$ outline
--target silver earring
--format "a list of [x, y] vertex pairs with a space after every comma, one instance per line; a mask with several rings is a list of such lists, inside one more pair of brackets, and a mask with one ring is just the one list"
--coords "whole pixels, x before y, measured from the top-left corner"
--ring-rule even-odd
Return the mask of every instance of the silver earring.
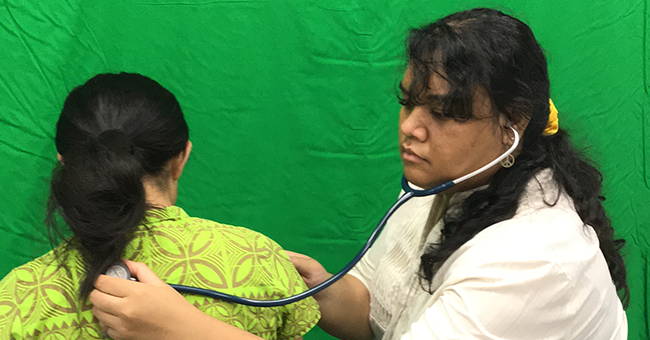
[[515, 158], [512, 154], [508, 154], [500, 163], [502, 167], [507, 168], [509, 168], [513, 166], [515, 162]]

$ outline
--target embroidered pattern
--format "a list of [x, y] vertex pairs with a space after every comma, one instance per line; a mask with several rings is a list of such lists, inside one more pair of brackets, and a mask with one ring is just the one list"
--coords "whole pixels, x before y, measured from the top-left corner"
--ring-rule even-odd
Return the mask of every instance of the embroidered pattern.
[[[211, 221], [189, 217], [183, 210], [176, 206], [149, 212], [145, 222], [139, 228], [124, 254], [125, 258], [145, 263], [165, 282], [217, 290], [239, 296], [265, 300], [286, 297], [303, 291], [307, 288], [281, 247], [269, 238], [248, 229], [220, 224]], [[88, 300], [80, 301], [78, 297], [79, 282], [83, 277], [83, 266], [78, 252], [70, 253], [66, 260], [67, 269], [58, 268], [52, 251], [45, 255], [13, 270], [0, 283], [0, 339], [47, 338], [68, 338], [103, 339], [97, 320], [93, 317]], [[316, 301], [309, 298], [287, 306], [263, 308], [238, 305], [200, 296], [186, 295], [186, 299], [203, 312], [266, 339], [293, 339], [302, 335], [314, 326], [320, 317]]]

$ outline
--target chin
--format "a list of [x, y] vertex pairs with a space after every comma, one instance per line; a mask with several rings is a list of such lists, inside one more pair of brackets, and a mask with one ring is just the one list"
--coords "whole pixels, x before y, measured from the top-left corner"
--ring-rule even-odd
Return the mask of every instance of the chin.
[[[413, 185], [418, 187], [422, 189], [429, 189], [447, 182], [453, 179], [442, 178], [439, 176], [432, 176], [431, 173], [422, 170], [417, 168], [411, 167], [405, 165], [403, 171], [404, 177]], [[453, 187], [444, 192], [454, 192]]]
[[423, 189], [427, 189], [431, 188], [435, 186], [435, 184], [432, 184], [432, 179], [424, 173], [416, 170], [410, 170], [406, 168], [404, 170], [404, 176], [411, 184]]

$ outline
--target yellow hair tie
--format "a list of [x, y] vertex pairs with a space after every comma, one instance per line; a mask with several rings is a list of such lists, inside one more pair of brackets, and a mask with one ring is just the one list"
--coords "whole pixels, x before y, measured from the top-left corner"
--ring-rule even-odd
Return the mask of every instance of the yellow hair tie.
[[550, 112], [549, 117], [546, 128], [543, 132], [543, 135], [552, 135], [556, 133], [559, 129], [558, 111], [555, 106], [552, 100], [550, 98], [549, 100], [549, 106]]

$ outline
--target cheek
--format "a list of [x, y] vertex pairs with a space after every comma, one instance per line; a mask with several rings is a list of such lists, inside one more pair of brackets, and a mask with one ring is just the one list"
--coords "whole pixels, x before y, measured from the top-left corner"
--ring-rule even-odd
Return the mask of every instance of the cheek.
[[458, 150], [459, 153], [466, 155], [463, 163], [465, 167], [465, 171], [473, 171], [489, 163], [499, 156], [506, 149], [502, 150], [502, 143], [498, 137], [489, 133], [475, 135], [474, 138], [465, 140], [462, 146], [462, 150]]
[[478, 138], [478, 136], [460, 131], [451, 131], [447, 134], [431, 140], [429, 144], [432, 155], [432, 166], [436, 169], [441, 172], [440, 174], [451, 179], [465, 175], [467, 171], [473, 171], [476, 164], [482, 162], [482, 158], [486, 156], [487, 147], [491, 142]]
[[468, 154], [473, 151], [467, 145], [466, 141], [450, 141], [448, 140], [432, 146], [432, 153], [434, 154], [431, 165], [434, 175], [442, 177], [446, 180], [450, 180], [462, 175], [466, 165]]

